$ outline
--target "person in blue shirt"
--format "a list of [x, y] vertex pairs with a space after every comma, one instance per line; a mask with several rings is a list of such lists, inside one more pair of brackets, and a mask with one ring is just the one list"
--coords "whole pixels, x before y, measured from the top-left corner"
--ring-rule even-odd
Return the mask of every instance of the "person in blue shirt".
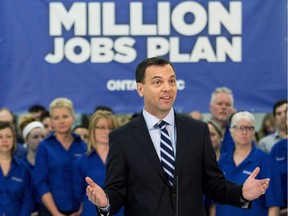
[[223, 216], [229, 215], [238, 216], [246, 215], [247, 216], [266, 216], [279, 215], [280, 208], [283, 204], [282, 195], [282, 191], [280, 185], [280, 176], [277, 171], [274, 163], [270, 156], [261, 150], [255, 147], [252, 142], [255, 131], [255, 118], [250, 112], [239, 112], [232, 116], [230, 131], [235, 144], [233, 152], [222, 154], [218, 163], [226, 178], [226, 179], [238, 184], [243, 184], [248, 177], [256, 167], [260, 167], [261, 171], [257, 178], [270, 178], [270, 183], [268, 188], [264, 194], [257, 199], [253, 201], [252, 205], [250, 209], [244, 209], [232, 207], [232, 206], [216, 204], [216, 215]]
[[74, 127], [72, 131], [74, 131], [72, 132], [80, 136], [83, 141], [87, 144], [88, 142], [88, 126], [87, 126], [83, 124], [84, 125], [78, 125], [75, 127]]
[[40, 117], [40, 120], [39, 121], [43, 123], [45, 131], [45, 137], [47, 137], [53, 130], [51, 123], [51, 117], [49, 113], [49, 111], [45, 111], [47, 112], [43, 112]]
[[72, 133], [72, 125], [75, 119], [74, 114], [73, 104], [68, 98], [57, 98], [50, 103], [50, 108], [51, 122], [55, 132], [50, 133], [38, 146], [33, 176], [34, 184], [43, 204], [40, 209], [40, 215], [55, 215], [59, 216], [66, 215], [74, 216], [78, 215], [81, 210], [80, 203], [73, 194], [73, 169], [74, 161], [86, 151], [86, 145], [78, 135]]
[[[43, 140], [46, 135], [45, 134], [44, 126], [41, 122], [36, 120], [36, 118], [29, 114], [22, 117], [19, 126], [22, 136], [25, 142], [23, 146], [27, 146], [27, 153], [26, 157], [21, 158], [21, 161], [24, 165], [29, 171], [31, 176], [33, 175], [34, 166], [35, 164], [36, 152], [39, 142]], [[34, 205], [33, 212], [35, 214], [39, 211], [39, 207], [41, 202], [39, 196], [37, 196], [36, 190], [34, 187], [32, 192]]]
[[215, 122], [216, 123], [220, 126], [222, 130], [221, 132], [223, 136], [220, 152], [223, 153], [232, 151], [233, 147], [233, 141], [231, 137], [229, 129], [230, 127], [230, 119], [234, 112], [235, 113], [234, 101], [234, 97], [231, 89], [230, 89], [226, 87], [218, 87], [212, 92], [210, 100], [209, 107], [211, 114], [211, 121]]
[[281, 210], [281, 214], [286, 215], [287, 215], [287, 202], [288, 204], [287, 195], [287, 149], [288, 139], [283, 139], [285, 140], [280, 141], [273, 146], [271, 151], [270, 154], [270, 155], [277, 165], [278, 171], [280, 173], [281, 179], [281, 183], [282, 187], [284, 204], [285, 204]]
[[[106, 162], [107, 156], [109, 149], [109, 132], [119, 126], [116, 116], [109, 111], [98, 110], [90, 118], [88, 142], [87, 147], [87, 152], [82, 156], [75, 161], [74, 170], [74, 192], [76, 197], [83, 203], [82, 216], [98, 215], [95, 207], [88, 199], [86, 195], [86, 190], [87, 184], [85, 180], [85, 177], [89, 176], [98, 184], [102, 187], [104, 187], [106, 172]], [[115, 215], [120, 216], [124, 215], [122, 209]]]
[[28, 171], [24, 165], [20, 163], [19, 159], [16, 158], [12, 155], [16, 148], [16, 135], [13, 124], [6, 122], [0, 122], [0, 165], [1, 169], [0, 174], [0, 215], [19, 216], [29, 216], [32, 212], [33, 206], [32, 197], [32, 190], [31, 177]]
[[13, 113], [10, 109], [6, 108], [0, 108], [0, 121], [6, 121], [11, 123], [15, 129], [16, 133], [16, 138], [17, 136], [16, 142], [17, 147], [13, 152], [13, 156], [16, 158], [20, 159], [26, 157], [27, 153], [27, 148], [22, 145], [23, 142], [22, 137], [18, 136], [17, 132], [17, 128], [15, 124], [15, 118]]

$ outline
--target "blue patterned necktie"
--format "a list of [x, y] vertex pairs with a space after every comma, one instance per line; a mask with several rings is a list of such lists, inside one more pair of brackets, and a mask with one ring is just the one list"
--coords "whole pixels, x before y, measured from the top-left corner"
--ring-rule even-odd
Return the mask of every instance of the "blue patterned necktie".
[[167, 123], [165, 121], [161, 121], [157, 123], [158, 127], [161, 129], [160, 144], [160, 149], [161, 163], [166, 174], [168, 178], [168, 181], [171, 186], [173, 185], [174, 174], [175, 164], [175, 160], [173, 148], [172, 144], [171, 139], [166, 128]]

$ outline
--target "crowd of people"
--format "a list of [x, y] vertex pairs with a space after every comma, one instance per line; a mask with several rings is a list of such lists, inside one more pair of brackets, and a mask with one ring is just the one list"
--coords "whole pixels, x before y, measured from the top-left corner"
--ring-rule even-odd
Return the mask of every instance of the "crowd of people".
[[[137, 147], [129, 145], [130, 140], [125, 135], [145, 140], [140, 134], [128, 134], [128, 127], [140, 127], [140, 123], [134, 124], [140, 119], [153, 119], [167, 120], [165, 117], [174, 115], [171, 103], [164, 115], [160, 116], [154, 113], [157, 101], [151, 102], [153, 95], [149, 95], [149, 87], [145, 87], [145, 74], [136, 81], [139, 95], [146, 100], [146, 104], [141, 112], [134, 114], [126, 125], [120, 125], [116, 115], [112, 109], [104, 106], [98, 107], [90, 117], [87, 125], [81, 124], [74, 127], [75, 115], [72, 101], [67, 98], [56, 98], [49, 104], [49, 111], [39, 105], [31, 107], [21, 119], [18, 126], [12, 111], [7, 108], [0, 108], [0, 165], [2, 172], [0, 176], [0, 215], [23, 216], [27, 215], [53, 216], [68, 215], [72, 216], [106, 214], [112, 206], [112, 214], [119, 216], [124, 215], [125, 207], [128, 216], [136, 209], [132, 209], [143, 204], [138, 202], [140, 194], [130, 192], [131, 188], [145, 187], [138, 190], [145, 194], [144, 190], [155, 190], [144, 182], [134, 183], [135, 179], [149, 178], [155, 174], [145, 170], [149, 165], [145, 164], [139, 165], [140, 158], [144, 158]], [[203, 191], [202, 199], [206, 214], [212, 216], [239, 215], [265, 215], [272, 216], [287, 214], [287, 142], [288, 134], [287, 129], [288, 121], [287, 112], [288, 104], [287, 99], [276, 101], [271, 111], [265, 116], [260, 131], [255, 130], [256, 120], [252, 113], [245, 111], [237, 111], [234, 105], [234, 100], [232, 91], [226, 87], [218, 87], [211, 95], [210, 104], [211, 118], [206, 123], [209, 132], [208, 151], [210, 147], [214, 149], [214, 158], [226, 179], [238, 185], [244, 185], [247, 178], [254, 173], [256, 166], [261, 170], [256, 179], [270, 179], [269, 186], [259, 198], [255, 197], [249, 199], [241, 194], [241, 200], [249, 204], [247, 207], [235, 207], [237, 203], [226, 205], [227, 201], [213, 195], [214, 190], [210, 189], [212, 181], [202, 179], [208, 177], [208, 170], [216, 165], [206, 161], [207, 169], [201, 179], [206, 183], [199, 188], [186, 191]], [[95, 190], [94, 183], [105, 189], [108, 202], [101, 202], [107, 205], [99, 205], [101, 199], [91, 190], [85, 191], [88, 184]], [[178, 164], [177, 155], [182, 153], [177, 144], [182, 138], [178, 136], [179, 129], [168, 128], [168, 132], [172, 134], [174, 153]], [[174, 89], [173, 85], [175, 81], [174, 68], [163, 68], [171, 63], [163, 62], [158, 67], [166, 73], [167, 69], [172, 74], [168, 79], [165, 93], [169, 88]], [[204, 117], [198, 112], [184, 115], [201, 128]], [[165, 84], [165, 77], [161, 80], [162, 73], [156, 74], [157, 80], [152, 83], [154, 88]], [[153, 143], [160, 138], [153, 138], [158, 130], [152, 126], [146, 134], [151, 135]], [[185, 171], [178, 171], [179, 166], [175, 166], [180, 178], [180, 185], [185, 172], [189, 172], [189, 166], [185, 166]], [[160, 97], [166, 106], [172, 96], [168, 94]], [[128, 153], [138, 158], [134, 164], [130, 164]], [[187, 205], [195, 200], [180, 200], [180, 207], [184, 201]], [[120, 183], [122, 188], [118, 195], [114, 194]], [[138, 173], [134, 169], [137, 165], [144, 172]], [[190, 157], [198, 157], [192, 148]], [[144, 68], [144, 74], [148, 67], [154, 69], [153, 63]], [[109, 160], [110, 143], [114, 144]], [[147, 202], [151, 209], [155, 208], [154, 203]], [[109, 141], [110, 136], [115, 130], [114, 139]], [[167, 210], [161, 203], [164, 199], [157, 204]], [[157, 180], [148, 184], [158, 184]], [[106, 175], [109, 181], [105, 186]], [[256, 198], [251, 206], [250, 201]], [[149, 147], [141, 146], [144, 150]], [[177, 116], [175, 120], [179, 124]], [[198, 136], [192, 139], [200, 139]], [[156, 151], [160, 159], [160, 153]], [[180, 186], [180, 192], [184, 193]], [[165, 188], [161, 193], [165, 194]], [[126, 183], [132, 184], [127, 187]], [[113, 205], [117, 206], [116, 211]]]

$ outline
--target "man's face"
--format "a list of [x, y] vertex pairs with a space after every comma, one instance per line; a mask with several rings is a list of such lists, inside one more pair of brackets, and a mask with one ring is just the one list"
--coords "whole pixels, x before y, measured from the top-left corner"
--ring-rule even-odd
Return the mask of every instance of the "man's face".
[[280, 130], [280, 131], [284, 131], [286, 134], [287, 128], [287, 104], [282, 104], [282, 105], [276, 108], [275, 111], [275, 122], [276, 128]]
[[227, 124], [231, 115], [232, 115], [234, 111], [234, 107], [233, 107], [231, 95], [228, 95], [230, 94], [223, 92], [221, 92], [215, 95], [214, 103], [213, 101], [211, 105], [210, 103], [210, 110], [212, 115], [212, 119], [214, 119], [218, 122], [221, 122]]
[[137, 90], [139, 95], [144, 98], [144, 106], [146, 110], [151, 114], [161, 119], [165, 117], [168, 113], [172, 107], [176, 98], [177, 93], [177, 89], [176, 78], [175, 73], [171, 65], [167, 64], [162, 66], [154, 65], [147, 67], [144, 80], [144, 83], [137, 83]]

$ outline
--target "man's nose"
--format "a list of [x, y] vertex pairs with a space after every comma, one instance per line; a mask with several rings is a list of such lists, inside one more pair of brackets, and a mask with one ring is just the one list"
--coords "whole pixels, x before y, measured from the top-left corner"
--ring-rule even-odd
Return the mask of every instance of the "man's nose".
[[163, 86], [163, 90], [167, 90], [165, 91], [170, 90], [171, 90], [171, 86], [169, 82], [164, 82]]

